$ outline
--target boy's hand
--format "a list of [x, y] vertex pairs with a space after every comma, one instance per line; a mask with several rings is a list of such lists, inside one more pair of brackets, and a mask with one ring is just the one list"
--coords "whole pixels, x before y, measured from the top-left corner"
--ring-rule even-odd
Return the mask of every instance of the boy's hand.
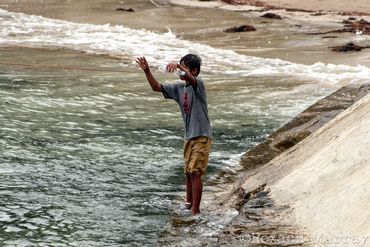
[[146, 57], [138, 57], [136, 60], [136, 62], [143, 71], [145, 72], [149, 71], [149, 67], [148, 63], [145, 58]]
[[171, 73], [175, 72], [176, 71], [178, 67], [178, 63], [174, 62], [170, 63], [166, 66], [166, 72]]

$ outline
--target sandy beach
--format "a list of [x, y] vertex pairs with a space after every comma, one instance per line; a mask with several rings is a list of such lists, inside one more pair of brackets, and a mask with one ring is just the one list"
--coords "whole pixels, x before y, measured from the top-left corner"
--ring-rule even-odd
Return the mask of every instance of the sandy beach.
[[[230, 49], [242, 54], [267, 58], [276, 58], [304, 64], [312, 64], [316, 62], [322, 62], [326, 63], [370, 66], [369, 49], [365, 49], [361, 52], [335, 53], [329, 47], [353, 42], [360, 45], [367, 45], [369, 41], [366, 35], [358, 35], [347, 33], [336, 33], [328, 35], [308, 35], [320, 31], [324, 32], [343, 28], [342, 21], [346, 20], [352, 15], [340, 15], [335, 11], [348, 11], [345, 1], [337, 2], [335, 10], [322, 15], [314, 16], [310, 13], [295, 11], [276, 10], [264, 11], [277, 13], [282, 16], [282, 20], [271, 20], [261, 18], [261, 8], [245, 5], [232, 5], [217, 1], [202, 2], [193, 0], [145, 1], [138, 1], [128, 0], [121, 4], [110, 0], [69, 2], [58, 0], [52, 0], [45, 3], [40, 3], [35, 0], [29, 0], [21, 4], [18, 4], [8, 0], [1, 0], [0, 4], [2, 8], [13, 11], [39, 15], [52, 18], [84, 23], [122, 25], [136, 29], [143, 29], [161, 33], [169, 31], [184, 39], [209, 45], [213, 47]], [[230, 34], [223, 32], [226, 28], [248, 24], [256, 26], [257, 32]], [[130, 13], [116, 11], [118, 7], [131, 8], [137, 11]], [[360, 0], [358, 8], [367, 9], [369, 4]], [[309, 8], [316, 10], [317, 6], [316, 2], [305, 3]], [[192, 17], [188, 16], [187, 12], [182, 9], [184, 7], [191, 8]], [[170, 14], [166, 8], [172, 4]], [[355, 16], [360, 19], [367, 16]], [[324, 6], [332, 6], [327, 2]], [[281, 1], [282, 6], [286, 2]], [[292, 7], [297, 7], [292, 3]], [[222, 20], [218, 17], [222, 15]]]

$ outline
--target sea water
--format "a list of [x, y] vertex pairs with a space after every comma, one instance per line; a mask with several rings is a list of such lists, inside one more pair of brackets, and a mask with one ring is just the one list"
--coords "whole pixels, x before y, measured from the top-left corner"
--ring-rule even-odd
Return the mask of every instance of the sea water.
[[[329, 65], [321, 63], [302, 65], [276, 59], [267, 59], [241, 55], [226, 49], [219, 49], [181, 39], [169, 32], [164, 34], [132, 29], [122, 26], [80, 24], [0, 10], [0, 242], [3, 246], [155, 246], [169, 234], [173, 234], [173, 214], [180, 214], [184, 191], [184, 177], [182, 171], [183, 122], [176, 104], [151, 91], [142, 72], [134, 64], [135, 57], [145, 55], [151, 65], [156, 79], [166, 83], [177, 80], [176, 76], [161, 73], [157, 68], [190, 52], [198, 53], [204, 60], [201, 75], [207, 86], [210, 117], [213, 129], [213, 142], [208, 172], [205, 176], [205, 193], [212, 193], [211, 183], [221, 171], [239, 170], [238, 159], [243, 152], [261, 142], [267, 135], [310, 105], [342, 84], [360, 82], [369, 78], [369, 69], [362, 66]], [[222, 228], [223, 219], [212, 222], [212, 212], [205, 210], [207, 222], [199, 226], [204, 237], [213, 236]], [[194, 237], [200, 233], [192, 235], [185, 226], [176, 233]]]

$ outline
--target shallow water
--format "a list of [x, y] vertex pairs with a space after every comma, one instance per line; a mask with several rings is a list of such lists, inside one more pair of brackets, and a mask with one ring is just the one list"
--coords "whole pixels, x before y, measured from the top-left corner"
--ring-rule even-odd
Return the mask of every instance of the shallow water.
[[[117, 59], [101, 56], [90, 56], [66, 50], [52, 50], [1, 48], [0, 53], [5, 62], [12, 63], [21, 61], [32, 65], [41, 64], [38, 68], [28, 68], [0, 65], [0, 137], [0, 174], [0, 219], [2, 226], [0, 230], [0, 244], [7, 246], [15, 245], [24, 246], [36, 245], [43, 246], [57, 243], [61, 246], [81, 246], [154, 245], [170, 228], [184, 193], [181, 153], [182, 145], [182, 121], [176, 105], [170, 101], [163, 100], [161, 95], [151, 92], [140, 70], [130, 68], [122, 69], [122, 73], [51, 69], [44, 69], [42, 65], [60, 66], [64, 65], [94, 68], [116, 69]], [[209, 109], [214, 131], [214, 138], [208, 173], [204, 178], [206, 183], [224, 169], [235, 169], [235, 158], [243, 151], [261, 141], [266, 135], [329, 91], [293, 78], [273, 77], [243, 78], [204, 74], [209, 96]], [[161, 81], [172, 81], [174, 77], [155, 72]], [[206, 193], [213, 193], [205, 188]]]

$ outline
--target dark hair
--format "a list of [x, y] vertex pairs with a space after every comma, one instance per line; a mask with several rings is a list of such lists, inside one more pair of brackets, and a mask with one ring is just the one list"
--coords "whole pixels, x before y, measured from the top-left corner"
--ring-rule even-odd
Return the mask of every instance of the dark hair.
[[201, 58], [197, 55], [193, 54], [188, 54], [181, 58], [180, 63], [184, 62], [184, 64], [188, 67], [190, 71], [194, 69], [197, 69], [197, 73], [196, 76], [200, 73], [200, 69], [202, 62]]

